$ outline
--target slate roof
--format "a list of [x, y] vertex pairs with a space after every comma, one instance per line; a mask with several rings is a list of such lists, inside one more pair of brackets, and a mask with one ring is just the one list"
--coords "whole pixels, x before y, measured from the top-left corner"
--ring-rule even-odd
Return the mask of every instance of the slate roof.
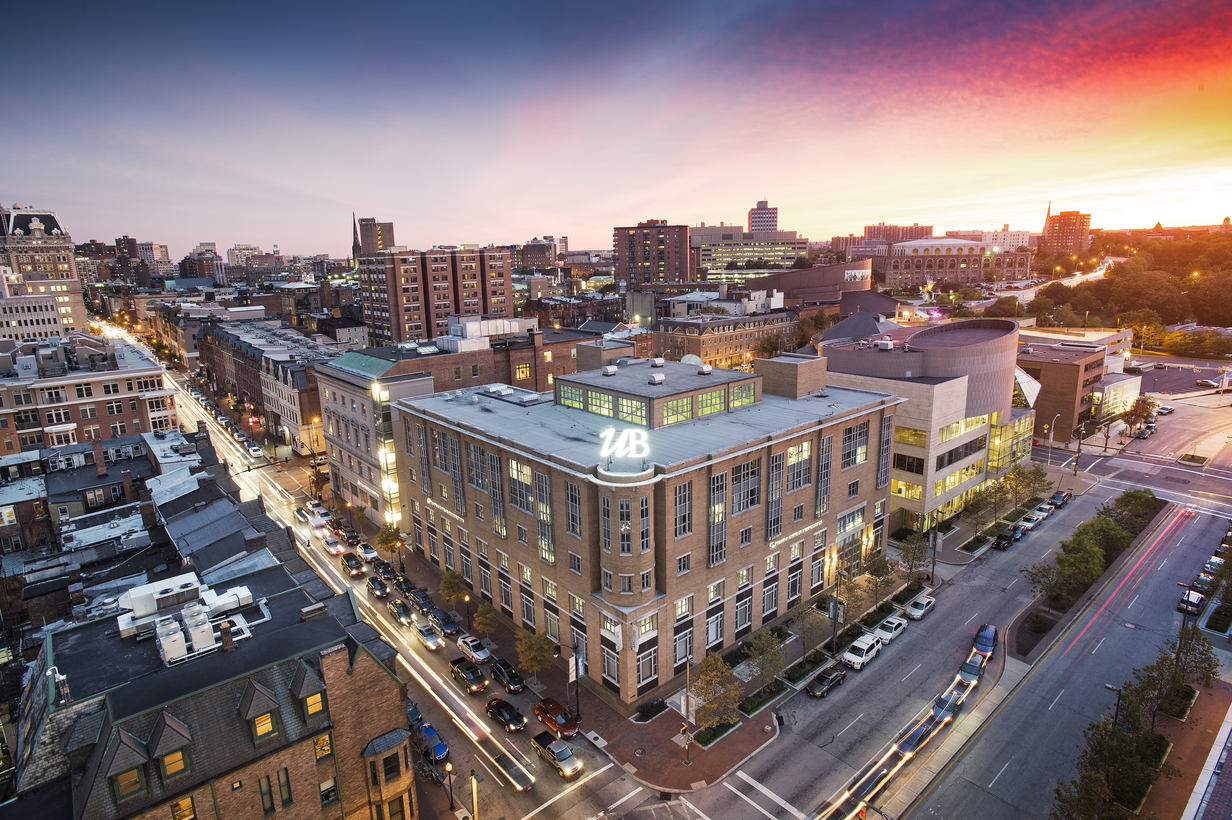
[[380, 755], [390, 749], [397, 748], [408, 740], [411, 732], [404, 728], [395, 728], [372, 740], [364, 749], [361, 754], [362, 758]]
[[823, 332], [822, 337], [823, 341], [847, 339], [861, 339], [903, 327], [893, 322], [886, 320], [884, 316], [877, 313], [857, 312], [830, 327]]

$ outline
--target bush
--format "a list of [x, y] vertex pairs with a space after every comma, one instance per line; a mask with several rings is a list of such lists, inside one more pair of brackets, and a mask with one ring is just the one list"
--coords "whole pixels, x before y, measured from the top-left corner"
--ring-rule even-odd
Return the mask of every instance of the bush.
[[1180, 687], [1172, 689], [1166, 698], [1161, 702], [1160, 711], [1179, 720], [1183, 720], [1197, 697], [1197, 691], [1188, 684], [1184, 684]]
[[735, 722], [729, 722], [710, 727], [700, 730], [694, 734], [694, 740], [698, 745], [705, 746], [717, 739], [733, 727], [737, 725]]
[[638, 711], [637, 716], [639, 721], [644, 722], [648, 721], [660, 714], [668, 708], [664, 700], [658, 699], [642, 706]]
[[800, 661], [790, 667], [785, 671], [784, 675], [791, 683], [796, 684], [812, 673], [818, 666], [825, 661], [825, 656], [819, 651], [813, 650]]
[[1212, 613], [1207, 623], [1206, 628], [1212, 631], [1226, 633], [1232, 625], [1232, 603], [1222, 605]]
[[750, 716], [769, 702], [785, 691], [787, 687], [781, 680], [775, 679], [761, 689], [748, 696], [740, 702], [739, 707], [740, 711]]
[[1028, 628], [1033, 634], [1045, 634], [1051, 627], [1052, 623], [1037, 613], [1031, 617]]
[[723, 660], [733, 669], [746, 660], [749, 655], [749, 646], [745, 643], [741, 643], [723, 655]]
[[900, 605], [904, 604], [916, 596], [923, 588], [923, 582], [918, 579], [916, 579], [904, 589], [893, 596], [891, 600], [896, 604]]

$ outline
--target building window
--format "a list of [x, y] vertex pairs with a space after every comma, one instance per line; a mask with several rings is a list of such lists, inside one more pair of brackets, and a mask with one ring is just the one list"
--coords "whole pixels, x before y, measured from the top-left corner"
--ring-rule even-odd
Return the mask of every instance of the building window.
[[859, 494], [859, 481], [857, 480], [849, 482], [847, 489], [847, 495], [848, 499], [857, 497]]
[[584, 601], [571, 594], [569, 595], [571, 614], [581, 621], [584, 621]]
[[588, 407], [589, 411], [593, 413], [609, 417], [613, 416], [612, 397], [610, 394], [594, 391], [587, 391]]
[[580, 490], [577, 484], [566, 482], [566, 495], [567, 507], [566, 528], [568, 533], [580, 537]]
[[304, 707], [306, 716], [311, 717], [318, 714], [327, 713], [324, 691], [307, 696], [304, 701]]
[[647, 417], [646, 402], [622, 397], [618, 397], [617, 402], [617, 418], [623, 421], [626, 421], [644, 426], [647, 424]]
[[511, 586], [509, 582], [503, 578], [499, 579], [500, 591], [500, 600], [501, 606], [507, 610], [512, 610], [512, 597]]
[[790, 607], [791, 602], [800, 597], [801, 593], [801, 587], [802, 569], [797, 568], [789, 572], [788, 583], [788, 602]]
[[610, 570], [604, 569], [602, 571], [602, 582], [604, 590], [612, 591], [612, 574]]
[[732, 515], [738, 514], [760, 504], [760, 459], [755, 459], [749, 462], [733, 467], [731, 473], [732, 499]]
[[[287, 768], [282, 768], [278, 773], [278, 780], [281, 803], [284, 807], [292, 802], [292, 796], [290, 786], [289, 772]], [[396, 764], [396, 754], [394, 756]]]
[[721, 642], [723, 637], [723, 613], [719, 612], [714, 615], [709, 617], [706, 622], [706, 646], [710, 647]]
[[578, 574], [581, 574], [581, 556], [575, 553], [569, 551], [569, 558], [570, 570]]
[[143, 767], [137, 767], [117, 774], [114, 779], [114, 783], [117, 800], [122, 800], [143, 791], [145, 787], [145, 779]]
[[755, 398], [754, 391], [754, 386], [752, 382], [733, 386], [731, 390], [730, 407], [735, 408], [752, 404]]
[[602, 672], [603, 676], [615, 684], [619, 684], [619, 667], [617, 654], [612, 650], [606, 647], [601, 647], [602, 653]]
[[669, 400], [664, 403], [663, 418], [663, 422], [664, 426], [688, 420], [692, 418], [692, 396]]
[[532, 512], [532, 471], [529, 466], [521, 463], [514, 459], [510, 458], [508, 464], [510, 505], [527, 513]]
[[692, 596], [690, 595], [676, 601], [675, 606], [675, 614], [676, 622], [690, 617], [692, 610]]
[[651, 547], [650, 540], [650, 519], [649, 496], [642, 496], [639, 501], [641, 533], [640, 534], [640, 542], [641, 552], [645, 553], [649, 551]]
[[865, 421], [851, 427], [846, 428], [843, 435], [842, 468], [844, 469], [866, 462], [868, 455], [868, 444], [869, 422]]
[[882, 418], [881, 431], [879, 442], [879, 457], [876, 484], [877, 488], [885, 487], [889, 480], [889, 476], [891, 449], [891, 433], [893, 426], [893, 416], [887, 415]]
[[647, 682], [657, 678], [657, 647], [652, 647], [651, 649], [638, 655], [637, 659], [638, 681], [639, 686]]
[[266, 776], [259, 779], [259, 789], [264, 813], [267, 814], [274, 812], [275, 808], [271, 785], [269, 776]]
[[322, 806], [330, 805], [338, 800], [336, 782], [334, 777], [320, 783], [320, 794]]
[[327, 733], [317, 738], [314, 742], [314, 751], [316, 760], [325, 759], [333, 754], [332, 747], [332, 740], [331, 735]]
[[726, 556], [727, 480], [727, 472], [711, 475], [709, 483], [708, 522], [708, 566], [714, 566], [724, 561]]
[[273, 712], [269, 712], [258, 716], [251, 720], [254, 741], [258, 741], [277, 733], [277, 723], [276, 718]]
[[388, 810], [387, 815], [388, 820], [404, 820], [404, 815], [403, 798], [400, 796], [394, 800], [389, 802], [387, 806]]
[[677, 569], [678, 575], [688, 572], [690, 568], [690, 553], [686, 553], [677, 557]]
[[735, 613], [735, 628], [738, 630], [746, 628], [751, 625], [751, 598], [745, 598], [737, 602]]
[[533, 627], [535, 624], [535, 610], [533, 597], [524, 593], [521, 595], [522, 611], [522, 619], [524, 624]]
[[580, 409], [584, 409], [583, 392], [581, 388], [573, 385], [563, 384], [560, 388], [560, 403], [564, 406]]
[[641, 573], [641, 587], [642, 591], [649, 591], [652, 587], [652, 573], [649, 569]]
[[525, 527], [518, 525], [517, 528], [517, 539], [519, 543], [526, 544], [527, 542], [527, 531]]
[[674, 653], [674, 664], [678, 666], [690, 660], [692, 656], [692, 629], [688, 629], [674, 637], [673, 645]]
[[620, 577], [620, 590], [621, 594], [632, 594], [633, 590], [633, 576], [630, 574], [622, 574]]
[[383, 758], [382, 764], [384, 778], [386, 782], [397, 779], [401, 772], [400, 762], [398, 754], [394, 753]]
[[766, 584], [763, 593], [763, 617], [770, 615], [777, 610], [777, 582]]
[[631, 499], [618, 499], [619, 550], [621, 555], [632, 555], [631, 508]]
[[818, 452], [818, 475], [815, 517], [820, 517], [829, 511], [830, 482], [832, 453], [832, 436], [827, 436], [821, 439]]
[[786, 489], [788, 493], [806, 486], [811, 482], [811, 441], [803, 441], [787, 449]]
[[171, 805], [172, 820], [195, 820], [196, 816], [193, 798], [190, 796], [174, 801]]
[[692, 533], [691, 500], [691, 481], [675, 485], [674, 492], [675, 518], [674, 523], [675, 537], [679, 538]]
[[521, 380], [530, 378], [531, 372], [529, 363], [522, 363], [515, 366], [515, 378]]
[[188, 765], [186, 756], [183, 749], [179, 749], [169, 753], [160, 758], [160, 766], [162, 779], [166, 780], [171, 778], [188, 770]]
[[611, 549], [610, 526], [610, 498], [607, 496], [601, 496], [601, 544], [603, 551], [610, 553]]

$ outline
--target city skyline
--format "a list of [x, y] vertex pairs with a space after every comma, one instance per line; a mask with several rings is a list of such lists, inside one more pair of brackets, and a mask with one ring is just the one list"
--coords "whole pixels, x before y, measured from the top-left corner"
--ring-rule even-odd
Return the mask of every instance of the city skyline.
[[176, 259], [205, 239], [225, 248], [242, 241], [291, 254], [349, 255], [351, 213], [393, 222], [402, 245], [520, 243], [544, 234], [569, 235], [572, 249], [610, 249], [612, 228], [654, 218], [677, 224], [744, 223], [748, 209], [763, 198], [780, 211], [779, 226], [820, 242], [882, 221], [954, 229], [1042, 230], [1045, 208], [1091, 213], [1093, 229], [1216, 224], [1232, 202], [1232, 67], [1222, 55], [1222, 32], [1232, 28], [1232, 9], [1205, 1], [1162, 7], [1140, 2], [977, 4], [965, 1], [946, 5], [901, 3], [877, 10], [857, 3], [567, 6], [377, 9], [353, 19], [335, 18], [324, 6], [212, 8], [190, 19], [172, 7], [130, 3], [123, 6], [142, 26], [142, 48], [107, 48], [96, 34], [114, 23], [115, 10], [77, 8], [51, 28], [33, 7], [20, 7], [11, 14], [10, 65], [39, 67], [5, 117], [9, 149], [0, 162], [0, 201], [57, 210], [76, 242], [130, 235], [167, 244]]

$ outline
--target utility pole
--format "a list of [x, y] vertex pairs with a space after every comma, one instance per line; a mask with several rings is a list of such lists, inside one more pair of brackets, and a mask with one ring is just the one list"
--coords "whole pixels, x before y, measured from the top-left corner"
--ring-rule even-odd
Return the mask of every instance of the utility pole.
[[1081, 448], [1083, 437], [1083, 425], [1081, 422], [1078, 428], [1078, 437], [1077, 452], [1075, 456], [1074, 463], [1073, 475], [1077, 477], [1080, 457], [1081, 455]]

